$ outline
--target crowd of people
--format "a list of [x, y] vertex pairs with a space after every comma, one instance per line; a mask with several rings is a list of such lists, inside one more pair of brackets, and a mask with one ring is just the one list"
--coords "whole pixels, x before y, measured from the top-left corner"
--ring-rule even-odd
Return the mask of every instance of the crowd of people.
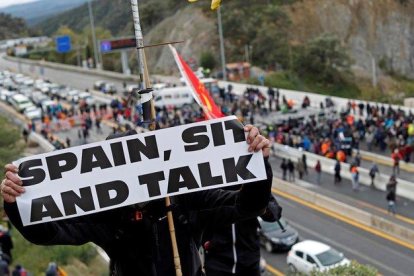
[[[261, 128], [272, 142], [288, 145], [321, 155], [336, 160], [334, 171], [334, 183], [340, 183], [342, 179], [341, 174], [341, 162], [349, 162], [353, 190], [359, 190], [359, 177], [360, 155], [352, 156], [352, 149], [359, 150], [363, 142], [369, 150], [377, 149], [384, 152], [388, 147], [392, 153], [395, 174], [399, 173], [399, 161], [410, 162], [414, 137], [413, 113], [407, 114], [400, 110], [396, 110], [391, 107], [375, 106], [350, 101], [346, 110], [340, 113], [324, 117], [317, 117], [300, 120], [291, 119], [277, 125], [266, 124]], [[40, 132], [54, 144], [57, 149], [71, 146], [71, 141], [68, 137], [64, 143], [53, 134], [60, 131], [64, 131], [69, 127], [79, 127], [79, 139], [83, 139], [86, 144], [91, 129], [95, 127], [97, 132], [101, 131], [101, 120], [113, 120], [118, 126], [113, 128], [114, 135], [122, 127], [133, 125], [140, 126], [142, 122], [140, 115], [141, 106], [131, 107], [128, 99], [116, 98], [108, 105], [89, 105], [85, 102], [81, 102], [78, 107], [72, 104], [69, 108], [59, 104], [55, 107], [48, 109], [41, 120]], [[269, 88], [267, 92], [267, 97], [259, 90], [255, 88], [248, 88], [243, 95], [236, 95], [230, 86], [225, 89], [219, 89], [217, 93], [213, 95], [225, 115], [236, 114], [243, 122], [256, 123], [256, 115], [265, 116], [275, 111], [288, 112], [295, 107], [295, 103], [288, 99], [277, 90]], [[171, 127], [198, 121], [205, 119], [202, 111], [196, 104], [180, 108], [167, 106], [157, 109], [156, 120], [161, 128]], [[297, 160], [283, 159], [281, 166], [284, 180], [295, 181], [295, 170], [300, 180], [309, 173], [306, 154]], [[387, 186], [388, 212], [395, 214], [396, 188], [398, 184], [394, 175]], [[318, 160], [314, 168], [317, 176], [317, 183], [321, 185], [322, 163]], [[373, 163], [370, 173], [373, 186], [375, 177], [379, 172], [378, 167]], [[309, 97], [305, 97], [299, 108], [305, 109], [309, 107], [311, 103]], [[333, 102], [328, 97], [325, 102], [320, 104], [322, 109], [333, 107]], [[33, 131], [38, 131], [38, 124], [32, 123], [27, 127]]]

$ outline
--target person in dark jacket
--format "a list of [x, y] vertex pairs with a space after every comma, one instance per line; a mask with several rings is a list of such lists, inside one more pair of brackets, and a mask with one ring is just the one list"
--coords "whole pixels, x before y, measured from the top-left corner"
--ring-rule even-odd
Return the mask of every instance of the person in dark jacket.
[[[0, 190], [5, 202], [4, 207], [11, 221], [27, 240], [40, 245], [80, 245], [91, 241], [103, 248], [110, 258], [110, 267], [111, 275], [122, 276], [136, 275], [145, 276], [166, 276], [175, 275], [175, 270], [164, 200], [156, 200], [143, 204], [138, 204], [80, 217], [34, 225], [24, 227], [19, 216], [15, 198], [24, 192], [21, 181], [16, 175], [19, 169], [10, 163], [6, 167], [6, 176], [1, 183]], [[247, 142], [249, 146], [249, 151], [262, 151], [265, 161], [267, 179], [243, 185], [241, 191], [208, 190], [171, 197], [174, 221], [179, 253], [181, 260], [182, 273], [186, 276], [199, 276], [203, 275], [198, 249], [201, 244], [201, 234], [207, 225], [223, 225], [237, 222], [263, 214], [268, 202], [272, 181], [272, 171], [268, 159], [270, 148], [270, 142], [261, 135], [256, 127], [250, 125], [243, 127], [247, 134]]]
[[[252, 218], [229, 225], [211, 225], [203, 232], [203, 247], [205, 254], [205, 267], [206, 276], [260, 276], [260, 243], [258, 229], [260, 226], [257, 218]], [[269, 199], [265, 214], [261, 216], [264, 221], [274, 222], [280, 219], [282, 210], [272, 194]]]
[[13, 248], [13, 243], [12, 239], [8, 230], [6, 229], [1, 225], [0, 226], [0, 247], [2, 254], [2, 258], [10, 264], [11, 264], [12, 260], [12, 255], [11, 251]]

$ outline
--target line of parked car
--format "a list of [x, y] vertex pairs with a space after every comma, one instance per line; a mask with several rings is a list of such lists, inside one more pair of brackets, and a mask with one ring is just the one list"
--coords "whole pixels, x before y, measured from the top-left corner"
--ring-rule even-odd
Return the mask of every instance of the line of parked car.
[[58, 101], [63, 100], [73, 104], [77, 104], [84, 100], [89, 105], [95, 104], [95, 101], [92, 95], [88, 92], [76, 90], [66, 86], [50, 82], [46, 80], [38, 79], [33, 79], [22, 74], [18, 74], [7, 71], [0, 71], [0, 100], [9, 104], [15, 108], [19, 112], [25, 115], [30, 120], [34, 120], [41, 119], [46, 111], [58, 105]]

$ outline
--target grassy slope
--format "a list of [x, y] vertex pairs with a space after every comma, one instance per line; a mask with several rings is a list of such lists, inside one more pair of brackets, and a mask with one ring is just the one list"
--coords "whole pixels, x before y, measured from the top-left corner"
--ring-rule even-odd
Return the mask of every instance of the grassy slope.
[[[25, 240], [19, 232], [12, 228], [11, 233], [14, 244], [14, 248], [12, 252], [14, 260], [13, 266], [18, 263], [23, 265], [24, 267], [35, 275], [43, 275], [49, 262], [54, 261], [62, 265], [65, 270], [71, 275], [82, 275], [99, 276], [108, 275], [108, 265], [99, 256], [92, 245], [75, 246], [52, 246], [46, 247], [34, 245]], [[20, 134], [20, 130], [5, 118], [0, 115], [0, 167], [3, 168], [5, 164], [17, 159], [21, 156], [25, 146]]]

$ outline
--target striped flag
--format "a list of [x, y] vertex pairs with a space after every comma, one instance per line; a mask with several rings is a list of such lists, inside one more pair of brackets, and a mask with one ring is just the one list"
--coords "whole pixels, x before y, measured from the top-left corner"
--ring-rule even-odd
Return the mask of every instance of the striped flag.
[[202, 108], [207, 118], [210, 119], [222, 117], [224, 116], [219, 107], [215, 103], [209, 92], [204, 85], [197, 77], [188, 65], [173, 46], [169, 45], [180, 71], [186, 82], [187, 86], [189, 86], [196, 101]]

